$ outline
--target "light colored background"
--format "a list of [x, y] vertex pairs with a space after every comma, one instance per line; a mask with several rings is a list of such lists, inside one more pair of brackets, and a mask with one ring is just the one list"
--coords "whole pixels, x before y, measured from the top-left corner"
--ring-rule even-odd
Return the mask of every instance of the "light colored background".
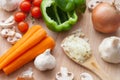
[[[95, 57], [97, 61], [102, 68], [109, 76], [114, 78], [114, 80], [120, 80], [120, 64], [110, 64], [105, 62], [101, 59], [99, 54], [98, 51], [98, 47], [101, 41], [105, 38], [111, 36], [116, 36], [120, 37], [120, 28], [116, 33], [110, 34], [104, 34], [97, 32], [93, 29], [93, 27], [91, 19], [91, 14], [87, 9], [84, 15], [80, 16], [78, 21], [73, 27], [71, 30], [59, 33], [56, 33], [51, 31], [46, 28], [46, 25], [45, 25], [43, 20], [41, 20], [37, 21], [33, 24], [29, 21], [30, 25], [39, 24], [43, 26], [43, 28], [49, 33], [47, 34], [51, 36], [55, 39], [56, 43], [56, 46], [53, 51], [52, 53], [55, 57], [57, 61], [57, 65], [56, 65], [55, 69], [51, 70], [52, 71], [41, 72], [36, 69], [33, 64], [33, 62], [31, 62], [27, 64], [12, 74], [8, 76], [6, 76], [1, 70], [0, 73], [0, 80], [16, 80], [16, 77], [20, 75], [20, 73], [21, 73], [26, 70], [30, 67], [34, 68], [33, 69], [34, 75], [35, 80], [51, 80], [55, 79], [55, 74], [59, 71], [61, 66], [66, 67], [67, 67], [69, 71], [74, 73], [75, 77], [75, 80], [80, 80], [80, 73], [85, 72], [87, 72], [91, 74], [94, 78], [94, 80], [99, 80], [99, 78], [93, 73], [86, 69], [75, 63], [66, 56], [62, 50], [60, 46], [61, 42], [67, 35], [73, 31], [81, 28], [82, 30], [89, 39], [92, 50]], [[0, 55], [7, 51], [10, 46], [11, 48], [11, 45], [7, 43], [5, 39], [1, 37], [0, 38]], [[4, 11], [1, 9], [0, 10], [0, 21], [3, 20], [7, 19], [10, 15], [14, 14], [13, 13], [9, 13]], [[104, 0], [110, 2], [113, 0]], [[87, 0], [87, 4], [88, 2], [90, 0]], [[120, 0], [116, 0], [118, 1]]]

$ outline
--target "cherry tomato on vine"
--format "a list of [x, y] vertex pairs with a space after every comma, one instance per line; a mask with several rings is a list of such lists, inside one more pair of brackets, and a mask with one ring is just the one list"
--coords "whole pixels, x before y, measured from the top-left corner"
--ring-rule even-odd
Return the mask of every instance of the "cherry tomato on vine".
[[20, 22], [25, 20], [26, 16], [25, 13], [21, 12], [16, 12], [14, 15], [14, 19], [16, 22]]
[[27, 31], [29, 27], [28, 23], [23, 21], [19, 23], [18, 26], [19, 31], [23, 33], [27, 32]]
[[36, 6], [40, 7], [42, 0], [33, 0], [33, 5]]
[[42, 14], [40, 10], [40, 7], [35, 7], [37, 6], [33, 7], [31, 11], [31, 15], [35, 18], [39, 18], [42, 17]]
[[21, 11], [25, 12], [29, 12], [31, 8], [31, 3], [28, 1], [23, 1], [20, 3], [20, 7]]

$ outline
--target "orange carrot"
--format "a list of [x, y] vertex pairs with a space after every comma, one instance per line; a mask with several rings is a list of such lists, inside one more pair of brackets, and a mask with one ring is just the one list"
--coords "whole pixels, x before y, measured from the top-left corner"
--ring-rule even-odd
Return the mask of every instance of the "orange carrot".
[[45, 51], [46, 49], [51, 48], [52, 49], [55, 45], [55, 44], [54, 40], [50, 37], [46, 37], [46, 38], [37, 44], [37, 45], [30, 49], [18, 58], [15, 60], [10, 64], [3, 68], [3, 72], [4, 70], [5, 74], [9, 75], [7, 74], [10, 74], [18, 69], [27, 63], [31, 61], [37, 56]]
[[27, 40], [29, 40], [27, 39], [31, 37], [31, 35], [32, 35], [38, 30], [42, 27], [38, 25], [34, 25], [36, 26], [33, 26], [27, 31], [25, 35], [23, 35], [23, 38], [22, 38], [12, 47], [5, 53], [1, 56], [0, 57], [0, 63], [5, 59], [6, 59], [8, 55], [12, 53], [15, 49], [16, 48], [17, 48]]
[[45, 30], [41, 28], [42, 29], [40, 29], [36, 32], [29, 38], [27, 39], [29, 40], [23, 41], [25, 42], [21, 44], [16, 48], [14, 48], [14, 51], [9, 54], [11, 55], [7, 56], [7, 58], [3, 60], [0, 64], [0, 69], [1, 69], [7, 65], [20, 56], [26, 51], [35, 45], [44, 38], [45, 38], [46, 34], [46, 31]]

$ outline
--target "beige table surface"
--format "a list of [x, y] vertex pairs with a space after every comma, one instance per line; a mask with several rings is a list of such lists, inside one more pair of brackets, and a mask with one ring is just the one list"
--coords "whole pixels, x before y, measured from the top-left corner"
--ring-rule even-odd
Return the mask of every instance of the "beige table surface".
[[[6, 76], [1, 70], [0, 73], [0, 80], [16, 80], [17, 76], [21, 74], [22, 72], [26, 70], [30, 67], [33, 69], [34, 75], [35, 80], [51, 80], [55, 79], [55, 75], [60, 69], [60, 67], [67, 67], [69, 71], [74, 73], [75, 77], [75, 80], [80, 80], [80, 73], [85, 72], [87, 72], [91, 74], [94, 78], [94, 80], [99, 80], [99, 78], [93, 73], [86, 69], [75, 63], [66, 56], [62, 50], [60, 46], [61, 42], [67, 35], [73, 31], [81, 28], [82, 30], [89, 39], [92, 50], [95, 57], [97, 61], [105, 72], [109, 75], [109, 76], [114, 78], [114, 80], [120, 80], [120, 64], [110, 64], [105, 62], [100, 58], [100, 54], [98, 52], [98, 47], [101, 41], [105, 38], [111, 36], [116, 36], [120, 37], [120, 28], [116, 33], [110, 34], [102, 34], [94, 30], [93, 27], [91, 19], [91, 14], [87, 9], [84, 15], [83, 16], [79, 16], [79, 20], [78, 21], [73, 27], [71, 30], [65, 32], [57, 33], [51, 31], [47, 29], [45, 24], [43, 20], [36, 21], [34, 24], [31, 23], [31, 21], [27, 21], [31, 24], [29, 25], [39, 24], [42, 25], [45, 30], [46, 28], [47, 33], [54, 38], [56, 42], [56, 46], [53, 51], [52, 53], [55, 57], [57, 61], [57, 65], [56, 65], [55, 69], [51, 70], [52, 71], [47, 71], [43, 72], [39, 71], [34, 67], [33, 62], [31, 62], [27, 64], [15, 72], [8, 76]], [[7, 42], [4, 38], [0, 37], [0, 55], [4, 53], [6, 51], [11, 47], [11, 45], [7, 43]], [[3, 11], [1, 8], [0, 10], [0, 21], [1, 21], [8, 18], [9, 16], [13, 14], [14, 13], [10, 13]], [[104, 0], [107, 1], [113, 1], [111, 0]], [[87, 0], [87, 4], [88, 2], [90, 0]]]

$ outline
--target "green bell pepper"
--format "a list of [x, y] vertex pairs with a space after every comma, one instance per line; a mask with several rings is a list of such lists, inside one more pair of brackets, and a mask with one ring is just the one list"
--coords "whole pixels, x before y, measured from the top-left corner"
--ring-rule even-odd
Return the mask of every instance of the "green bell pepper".
[[70, 11], [74, 10], [75, 7], [74, 0], [55, 0], [56, 3], [58, 7], [62, 9], [64, 11]]
[[67, 12], [64, 11], [57, 6], [54, 0], [43, 0], [41, 4], [41, 11], [45, 22], [48, 28], [56, 32], [65, 31], [71, 29], [72, 26], [76, 23], [78, 18], [76, 12], [75, 11]]
[[84, 13], [86, 9], [86, 0], [74, 0], [76, 6], [76, 10], [82, 13]]
[[86, 7], [86, 0], [55, 0], [56, 3], [59, 7], [60, 8], [64, 11], [71, 11], [77, 9], [81, 12], [83, 13], [85, 11]]

